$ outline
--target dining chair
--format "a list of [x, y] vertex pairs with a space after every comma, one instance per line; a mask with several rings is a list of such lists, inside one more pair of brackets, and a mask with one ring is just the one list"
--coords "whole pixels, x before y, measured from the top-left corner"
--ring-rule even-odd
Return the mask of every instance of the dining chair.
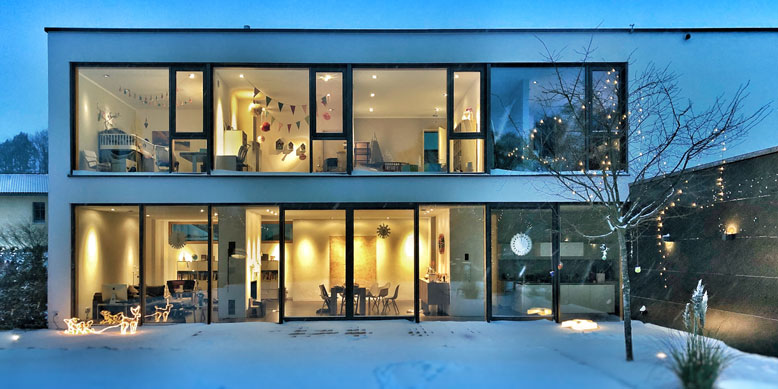
[[394, 309], [397, 315], [399, 315], [399, 309], [396, 303], [397, 297], [398, 299], [399, 284], [398, 284], [395, 289], [394, 293], [392, 297], [388, 297], [384, 299], [383, 300], [384, 305], [382, 313], [383, 314], [390, 306], [391, 305]]
[[369, 314], [374, 306], [376, 306], [378, 297], [380, 290], [376, 281], [366, 290], [367, 308], [367, 313]]

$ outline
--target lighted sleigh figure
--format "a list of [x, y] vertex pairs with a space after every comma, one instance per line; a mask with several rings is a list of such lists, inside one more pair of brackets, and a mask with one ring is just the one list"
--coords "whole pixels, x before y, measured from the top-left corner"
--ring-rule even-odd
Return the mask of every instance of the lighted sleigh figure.
[[166, 300], [166, 305], [164, 308], [160, 307], [155, 307], [155, 313], [152, 315], [147, 315], [149, 316], [153, 316], [155, 320], [155, 322], [160, 322], [160, 318], [162, 322], [167, 322], [168, 317], [173, 306], [174, 305], [170, 304], [168, 300]]
[[63, 319], [68, 328], [63, 333], [70, 335], [81, 335], [102, 333], [109, 329], [119, 327], [122, 335], [128, 334], [136, 334], [138, 324], [140, 317], [140, 306], [130, 308], [132, 317], [125, 316], [124, 313], [112, 314], [108, 311], [102, 311], [101, 314], [104, 318], [99, 324], [108, 324], [109, 326], [98, 331], [92, 328], [93, 320], [83, 321], [78, 318]]
[[76, 335], [83, 335], [88, 334], [95, 333], [95, 329], [91, 328], [93, 322], [92, 320], [86, 321], [81, 321], [77, 318], [64, 319], [68, 329], [64, 331], [65, 334]]

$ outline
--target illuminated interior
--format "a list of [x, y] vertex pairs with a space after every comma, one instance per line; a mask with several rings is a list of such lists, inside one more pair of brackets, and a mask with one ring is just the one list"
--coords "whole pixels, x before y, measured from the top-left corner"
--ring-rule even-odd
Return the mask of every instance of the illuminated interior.
[[[78, 69], [77, 86], [77, 138], [76, 170], [113, 173], [198, 172], [205, 171], [206, 146], [203, 125], [203, 71], [176, 71], [176, 133], [198, 134], [202, 139], [171, 140], [170, 126], [170, 111], [169, 68], [117, 68], [83, 67]], [[172, 161], [169, 154], [172, 145], [174, 149]]]
[[420, 303], [422, 320], [460, 319], [467, 320], [478, 320], [483, 317], [484, 311], [485, 284], [484, 271], [485, 240], [484, 206], [458, 206], [426, 205], [420, 207], [420, 259]]
[[[216, 68], [214, 72], [214, 167], [217, 171], [240, 172], [309, 172], [310, 143], [309, 70], [305, 68], [297, 69], [284, 68], [276, 69], [248, 68]], [[335, 100], [340, 101], [341, 95], [331, 96], [331, 106], [336, 106]], [[342, 124], [342, 111], [339, 107], [337, 114]], [[326, 116], [334, 115], [334, 110]]]

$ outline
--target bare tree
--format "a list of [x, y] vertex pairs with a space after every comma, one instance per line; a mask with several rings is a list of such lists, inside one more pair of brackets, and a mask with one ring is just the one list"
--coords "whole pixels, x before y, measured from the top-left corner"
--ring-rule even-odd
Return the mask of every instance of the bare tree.
[[[555, 194], [601, 207], [604, 234], [594, 236], [578, 231], [586, 238], [595, 239], [618, 235], [626, 359], [633, 360], [628, 263], [628, 233], [658, 218], [683, 192], [681, 185], [690, 166], [700, 157], [721, 151], [730, 143], [745, 136], [750, 129], [770, 114], [770, 103], [766, 104], [749, 113], [742, 113], [749, 84], [739, 86], [730, 97], [719, 96], [707, 106], [699, 110], [691, 100], [683, 98], [678, 84], [679, 76], [667, 68], [649, 64], [641, 71], [633, 73], [628, 88], [625, 72], [616, 68], [598, 68], [587, 75], [586, 66], [594, 52], [591, 38], [588, 45], [578, 52], [583, 58], [583, 66], [572, 69], [559, 64], [560, 53], [552, 51], [541, 41], [545, 51], [544, 56], [553, 66], [555, 77], [543, 85], [533, 85], [538, 91], [533, 102], [544, 108], [543, 118], [535, 122], [533, 128], [523, 127], [508, 112], [506, 125], [517, 131], [523, 150], [511, 149], [509, 153], [520, 154], [521, 160], [532, 161], [543, 171], [548, 172], [561, 184], [564, 192]], [[661, 188], [650, 185], [633, 186], [628, 196], [624, 184], [664, 177]]]

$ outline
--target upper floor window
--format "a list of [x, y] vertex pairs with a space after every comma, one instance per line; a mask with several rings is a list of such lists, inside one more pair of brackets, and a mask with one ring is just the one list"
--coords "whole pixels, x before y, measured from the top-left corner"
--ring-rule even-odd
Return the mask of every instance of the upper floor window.
[[46, 206], [45, 202], [32, 202], [32, 219], [33, 223], [44, 223], [46, 220]]
[[480, 128], [481, 71], [455, 72], [446, 68], [360, 68], [353, 71], [354, 120], [353, 125], [353, 152], [354, 170], [362, 172], [410, 172], [429, 173], [452, 172], [483, 172], [483, 135]]
[[[206, 135], [203, 118], [204, 80], [205, 72], [201, 68], [103, 67], [78, 67], [77, 72], [76, 109], [75, 170], [99, 172], [131, 173], [184, 172], [206, 172], [208, 163]], [[173, 78], [175, 88], [171, 93], [169, 80]]]
[[243, 172], [309, 172], [311, 162], [309, 158], [311, 110], [309, 98], [309, 68], [215, 68], [213, 86], [214, 116], [214, 167], [216, 171]]
[[609, 67], [601, 69], [588, 66], [531, 68], [495, 67], [491, 73], [491, 127], [494, 144], [494, 172], [527, 171], [545, 171], [544, 161], [557, 171], [613, 169], [618, 170], [626, 168], [626, 157], [622, 99], [623, 69]]

